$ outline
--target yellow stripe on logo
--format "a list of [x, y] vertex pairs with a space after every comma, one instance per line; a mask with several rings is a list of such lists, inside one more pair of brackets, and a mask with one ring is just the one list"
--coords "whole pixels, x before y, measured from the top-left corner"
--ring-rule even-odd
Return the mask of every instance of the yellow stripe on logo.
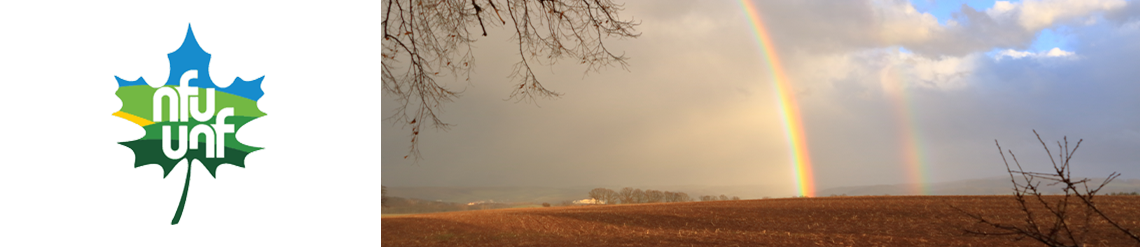
[[120, 111], [111, 114], [135, 123], [141, 126], [145, 126], [150, 125], [155, 123], [151, 121], [131, 114]]

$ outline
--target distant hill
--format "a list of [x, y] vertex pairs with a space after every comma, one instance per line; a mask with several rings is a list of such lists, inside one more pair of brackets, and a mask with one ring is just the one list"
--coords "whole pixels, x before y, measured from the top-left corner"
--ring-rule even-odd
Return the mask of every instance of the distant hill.
[[[930, 184], [929, 187], [930, 195], [1006, 195], [1012, 193], [1012, 185], [1009, 177], [995, 177], [993, 178], [964, 180]], [[894, 184], [890, 185], [853, 186], [824, 189], [818, 192], [818, 196], [841, 195], [855, 196], [860, 195], [908, 195], [913, 185], [909, 184]], [[1101, 193], [1106, 194], [1114, 192], [1140, 192], [1140, 179], [1118, 179], [1111, 182]], [[1048, 187], [1043, 193], [1062, 193], [1058, 187]], [[1098, 184], [1104, 179], [1093, 179], [1093, 184]], [[1049, 183], [1043, 181], [1042, 186]]]
[[[540, 204], [544, 202], [556, 205], [563, 201], [576, 200], [588, 198], [588, 192], [592, 189], [600, 187], [618, 190], [625, 186], [584, 186], [562, 187], [516, 186], [506, 186], [502, 187], [388, 187], [387, 192], [390, 197], [418, 198], [429, 201], [450, 202], [465, 204], [470, 202], [491, 201], [498, 203], [529, 203]], [[1009, 177], [992, 177], [994, 178], [975, 179], [929, 184], [930, 195], [1006, 195], [1012, 193]], [[777, 186], [753, 185], [715, 186], [685, 185], [659, 185], [655, 186], [628, 186], [634, 188], [684, 192], [694, 199], [704, 195], [717, 195], [738, 196], [743, 199], [758, 199], [775, 194], [769, 189]], [[817, 196], [842, 195], [854, 196], [861, 195], [908, 195], [912, 186], [907, 184], [890, 184], [886, 185], [854, 186], [830, 188], [817, 192]], [[1102, 193], [1121, 192], [1140, 192], [1140, 179], [1119, 179], [1112, 182]], [[1061, 190], [1054, 189], [1045, 191], [1049, 193], [1059, 193]]]
[[[547, 202], [553, 204], [557, 204], [563, 201], [584, 199], [588, 197], [588, 192], [595, 188], [607, 188], [617, 191], [626, 186], [585, 186], [563, 187], [530, 187], [524, 186], [502, 187], [390, 187], [386, 189], [389, 196], [409, 198], [418, 198], [433, 201], [464, 203], [493, 200], [494, 202], [507, 203], [525, 202], [538, 203]], [[634, 188], [681, 192], [687, 193], [691, 197], [695, 199], [703, 195], [709, 195], [718, 196], [723, 194], [729, 197], [738, 196], [744, 199], [758, 199], [767, 195], [762, 192], [773, 186], [753, 185], [721, 186], [678, 185], [668, 186], [661, 185], [657, 186], [628, 186]]]
[[524, 202], [540, 203], [545, 202], [556, 204], [562, 201], [583, 199], [588, 197], [587, 193], [593, 188], [587, 187], [553, 188], [549, 187], [523, 187], [518, 187], [388, 187], [387, 192], [389, 196], [411, 198], [419, 198], [427, 200], [437, 200], [445, 202], [467, 203], [481, 201], [492, 201], [501, 203]]
[[519, 203], [482, 203], [471, 205], [464, 203], [447, 202], [426, 200], [414, 198], [393, 197], [389, 197], [381, 209], [382, 214], [412, 214], [459, 211], [494, 209], [526, 207], [540, 207], [538, 205]]

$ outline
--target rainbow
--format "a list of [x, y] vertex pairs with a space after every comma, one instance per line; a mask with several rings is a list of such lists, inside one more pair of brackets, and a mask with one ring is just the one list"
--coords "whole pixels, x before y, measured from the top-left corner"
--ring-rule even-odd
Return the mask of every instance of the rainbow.
[[901, 160], [908, 179], [908, 183], [911, 187], [909, 193], [913, 195], [926, 195], [930, 193], [927, 181], [927, 173], [924, 148], [921, 141], [921, 132], [918, 127], [912, 102], [912, 97], [907, 92], [905, 77], [895, 65], [889, 65], [880, 72], [884, 90], [895, 106], [895, 113], [899, 127], [899, 142], [901, 149]]
[[743, 8], [751, 22], [753, 28], [763, 56], [769, 66], [772, 81], [777, 93], [778, 103], [791, 153], [794, 177], [799, 196], [814, 197], [816, 192], [812, 171], [812, 165], [806, 142], [802, 121], [793, 90], [788, 80], [767, 30], [756, 6], [748, 0], [740, 0]]

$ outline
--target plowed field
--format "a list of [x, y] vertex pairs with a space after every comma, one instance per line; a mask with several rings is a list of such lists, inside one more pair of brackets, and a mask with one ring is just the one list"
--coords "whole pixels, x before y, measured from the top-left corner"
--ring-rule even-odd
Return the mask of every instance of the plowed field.
[[[1001, 222], [1019, 224], [1023, 216], [1012, 196], [884, 196], [880, 197], [842, 197], [774, 199], [731, 201], [509, 209], [396, 216], [382, 218], [382, 245], [387, 246], [1041, 246], [1030, 239], [1016, 240], [1011, 236], [978, 236], [965, 233], [963, 229], [990, 230], [949, 205]], [[1136, 232], [1140, 232], [1140, 196], [1102, 196], [1097, 198], [1099, 206], [1117, 221]], [[1106, 223], [1093, 221], [1086, 236], [1092, 246], [1138, 246], [1132, 240]]]

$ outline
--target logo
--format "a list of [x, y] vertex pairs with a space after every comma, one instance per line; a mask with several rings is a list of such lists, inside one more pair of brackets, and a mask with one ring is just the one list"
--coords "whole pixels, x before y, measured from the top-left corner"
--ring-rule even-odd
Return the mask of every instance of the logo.
[[170, 224], [178, 224], [186, 203], [191, 176], [190, 172], [194, 162], [203, 165], [215, 179], [218, 166], [228, 164], [244, 168], [247, 155], [262, 148], [242, 144], [236, 138], [237, 132], [247, 123], [266, 114], [258, 109], [257, 102], [263, 94], [261, 84], [264, 76], [251, 81], [235, 78], [231, 85], [223, 88], [216, 85], [209, 76], [209, 64], [211, 56], [200, 47], [189, 26], [184, 41], [178, 49], [168, 54], [170, 73], [165, 84], [157, 88], [149, 86], [142, 77], [131, 82], [115, 76], [120, 88], [115, 92], [123, 104], [121, 110], [112, 114], [139, 125], [147, 132], [141, 139], [119, 143], [133, 150], [135, 157], [134, 167], [155, 164], [162, 167], [164, 179], [180, 162], [185, 161], [187, 173], [181, 199]]

